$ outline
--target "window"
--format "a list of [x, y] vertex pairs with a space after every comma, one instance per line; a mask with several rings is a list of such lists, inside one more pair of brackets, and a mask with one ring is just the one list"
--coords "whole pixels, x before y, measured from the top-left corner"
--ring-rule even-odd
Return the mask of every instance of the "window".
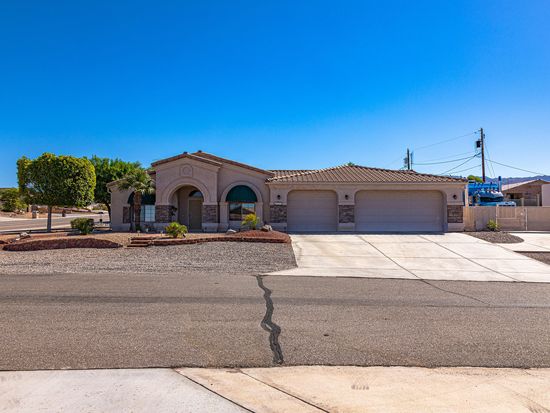
[[155, 205], [142, 205], [141, 208], [141, 222], [155, 222]]
[[229, 204], [229, 221], [242, 221], [246, 215], [255, 213], [255, 203], [239, 203], [235, 202]]
[[229, 221], [242, 221], [246, 215], [255, 213], [255, 204], [257, 201], [256, 195], [252, 189], [244, 185], [238, 185], [231, 189], [227, 195], [226, 200], [229, 204]]

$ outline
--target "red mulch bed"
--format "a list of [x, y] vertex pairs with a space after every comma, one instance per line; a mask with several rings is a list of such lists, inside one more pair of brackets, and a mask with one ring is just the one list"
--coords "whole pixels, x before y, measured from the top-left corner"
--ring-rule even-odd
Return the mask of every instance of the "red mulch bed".
[[217, 235], [213, 234], [204, 237], [184, 238], [175, 239], [173, 238], [158, 238], [152, 240], [152, 245], [177, 245], [194, 244], [208, 242], [249, 242], [272, 243], [290, 243], [291, 240], [288, 234], [275, 231], [266, 232], [257, 230], [238, 232], [234, 234], [221, 234]]
[[7, 251], [31, 251], [57, 249], [76, 248], [119, 248], [123, 245], [106, 239], [88, 238], [77, 238], [67, 237], [65, 238], [39, 239], [12, 243], [4, 245], [3, 249]]

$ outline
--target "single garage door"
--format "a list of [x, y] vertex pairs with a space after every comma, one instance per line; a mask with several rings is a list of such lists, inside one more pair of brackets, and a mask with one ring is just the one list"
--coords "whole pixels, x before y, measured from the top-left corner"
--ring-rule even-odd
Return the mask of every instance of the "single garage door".
[[356, 231], [385, 232], [438, 232], [443, 231], [443, 198], [441, 193], [436, 191], [361, 191], [356, 194], [355, 209]]
[[335, 192], [329, 191], [292, 191], [288, 194], [287, 203], [287, 230], [301, 232], [324, 232], [337, 230], [337, 196]]

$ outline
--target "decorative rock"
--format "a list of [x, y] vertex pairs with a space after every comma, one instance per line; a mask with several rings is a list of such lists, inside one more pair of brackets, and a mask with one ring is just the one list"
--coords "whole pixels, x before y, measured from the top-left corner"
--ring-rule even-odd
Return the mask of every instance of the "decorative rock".
[[226, 234], [235, 234], [237, 231], [233, 229], [228, 229], [226, 232]]
[[20, 239], [24, 239], [29, 238], [32, 236], [26, 232], [22, 232], [19, 236]]
[[265, 232], [269, 232], [273, 230], [272, 226], [267, 224], [261, 227], [261, 231]]

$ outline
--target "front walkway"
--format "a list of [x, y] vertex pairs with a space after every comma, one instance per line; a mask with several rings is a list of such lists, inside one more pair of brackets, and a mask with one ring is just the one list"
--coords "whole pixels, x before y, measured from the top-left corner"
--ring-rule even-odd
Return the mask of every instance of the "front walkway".
[[185, 368], [175, 370], [165, 369], [31, 371], [0, 372], [0, 412], [40, 411], [73, 412], [185, 412], [202, 413], [251, 411], [260, 413], [379, 412], [456, 412], [519, 413], [548, 412], [550, 408], [550, 369], [442, 368], [432, 369], [409, 367], [351, 367], [304, 366], [296, 367], [229, 369], [207, 369]]
[[391, 278], [438, 280], [528, 282], [550, 282], [550, 266], [494, 244], [460, 233], [447, 233], [434, 235], [398, 235], [342, 234], [320, 235], [292, 235], [293, 247], [297, 262], [298, 268], [271, 273], [268, 275]]

